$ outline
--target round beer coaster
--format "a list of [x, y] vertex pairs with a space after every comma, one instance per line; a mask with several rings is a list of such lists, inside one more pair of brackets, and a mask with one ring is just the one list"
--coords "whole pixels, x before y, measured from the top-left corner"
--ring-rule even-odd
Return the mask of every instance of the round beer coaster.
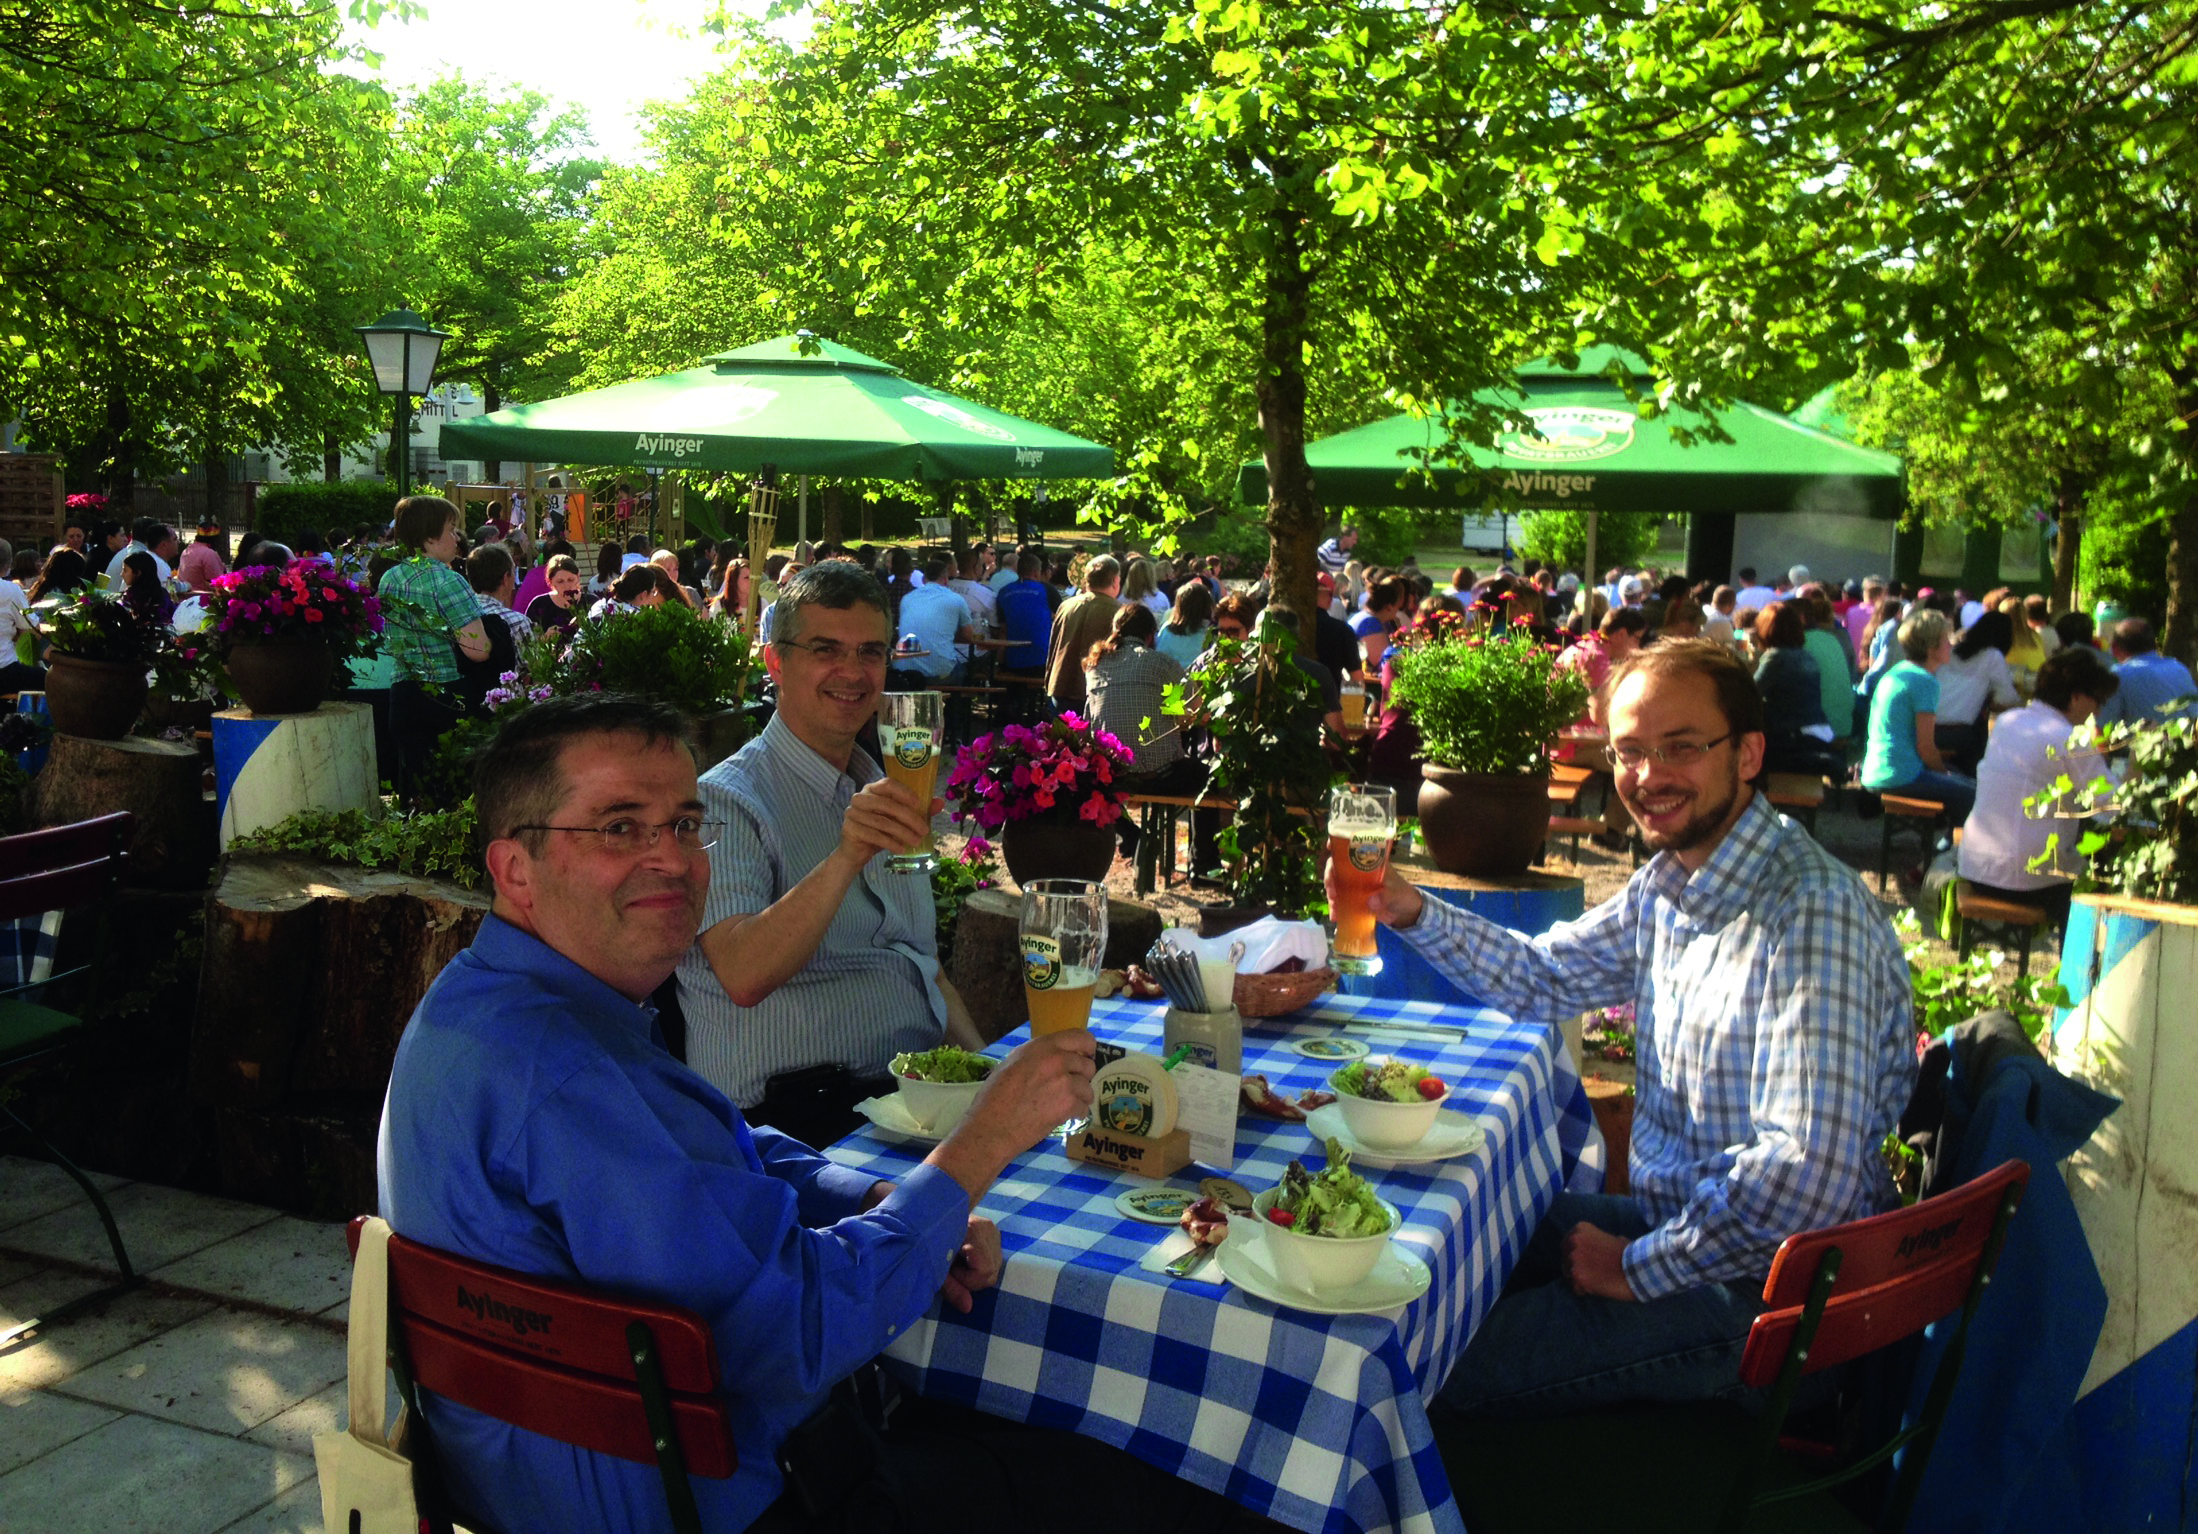
[[1210, 1177], [1201, 1181], [1199, 1188], [1201, 1195], [1216, 1199], [1223, 1207], [1233, 1211], [1251, 1213], [1253, 1206], [1252, 1194], [1240, 1184], [1228, 1178]]
[[1115, 1201], [1117, 1209], [1133, 1220], [1160, 1225], [1176, 1225], [1197, 1196], [1193, 1192], [1173, 1187], [1138, 1188], [1122, 1193]]
[[1293, 1052], [1303, 1057], [1319, 1060], [1346, 1061], [1362, 1058], [1370, 1053], [1369, 1045], [1360, 1040], [1339, 1036], [1325, 1036], [1293, 1040], [1289, 1046]]

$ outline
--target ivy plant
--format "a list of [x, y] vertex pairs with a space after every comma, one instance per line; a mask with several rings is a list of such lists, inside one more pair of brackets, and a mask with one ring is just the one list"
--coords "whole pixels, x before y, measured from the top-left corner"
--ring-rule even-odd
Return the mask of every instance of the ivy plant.
[[[1315, 856], [1325, 794], [1334, 776], [1321, 742], [1321, 699], [1317, 680], [1296, 663], [1297, 638], [1279, 625], [1263, 624], [1257, 636], [1239, 641], [1216, 635], [1190, 673], [1189, 686], [1200, 696], [1199, 716], [1213, 738], [1215, 754], [1203, 795], [1234, 801], [1238, 809], [1218, 838], [1231, 894], [1240, 905], [1268, 907], [1284, 918], [1318, 917], [1326, 912]], [[1183, 707], [1178, 697], [1168, 707]]]
[[[2085, 750], [2124, 755], [2126, 766], [2119, 781], [2102, 773], [2080, 783], [2066, 771], [2025, 804], [2031, 814], [2113, 815], [2113, 827], [2092, 826], [2080, 832], [2077, 849], [2087, 862], [2076, 889], [2105, 891], [2168, 903], [2198, 904], [2198, 816], [2191, 812], [2192, 795], [2198, 794], [2198, 719], [2187, 717], [2119, 724], [2102, 731], [2091, 725], [2080, 726], [2069, 740], [2069, 753]], [[2039, 861], [2049, 865], [2059, 847], [2057, 832]]]
[[475, 810], [469, 797], [447, 810], [371, 817], [357, 810], [302, 812], [265, 830], [236, 839], [233, 851], [303, 855], [331, 863], [447, 880], [469, 889], [480, 887], [484, 871], [475, 852]]

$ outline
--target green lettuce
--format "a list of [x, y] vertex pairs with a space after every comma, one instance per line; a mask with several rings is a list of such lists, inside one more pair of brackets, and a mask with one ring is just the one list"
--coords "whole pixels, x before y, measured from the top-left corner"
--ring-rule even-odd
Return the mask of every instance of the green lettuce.
[[1355, 1096], [1380, 1101], [1406, 1103], [1422, 1101], [1417, 1083], [1431, 1074], [1423, 1067], [1399, 1060], [1382, 1061], [1377, 1065], [1364, 1060], [1352, 1062], [1337, 1071], [1331, 1079], [1338, 1088]]
[[1293, 1160], [1285, 1172], [1278, 1195], [1271, 1207], [1294, 1216], [1290, 1229], [1298, 1234], [1339, 1239], [1383, 1235], [1391, 1229], [1390, 1211], [1378, 1200], [1370, 1183], [1349, 1170], [1349, 1153], [1336, 1138], [1325, 1141], [1328, 1163], [1320, 1175], [1309, 1174], [1300, 1161]]
[[913, 1076], [933, 1084], [964, 1084], [986, 1080], [995, 1061], [949, 1044], [928, 1051], [898, 1054], [892, 1059], [889, 1068], [895, 1077]]

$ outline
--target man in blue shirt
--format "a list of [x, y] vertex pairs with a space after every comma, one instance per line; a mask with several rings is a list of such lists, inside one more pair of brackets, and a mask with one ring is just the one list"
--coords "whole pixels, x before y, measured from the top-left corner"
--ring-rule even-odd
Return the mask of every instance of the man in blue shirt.
[[968, 602], [946, 582], [953, 563], [946, 553], [933, 553], [922, 564], [923, 583], [912, 588], [901, 600], [899, 618], [901, 635], [915, 635], [924, 654], [895, 660], [894, 670], [914, 673], [932, 682], [960, 681], [966, 655], [961, 646], [974, 636]]
[[2173, 717], [2188, 717], [2198, 710], [2198, 687], [2190, 670], [2180, 662], [2158, 652], [2152, 626], [2142, 618], [2126, 618], [2115, 626], [2110, 642], [2119, 686], [2115, 695], [2100, 706], [2096, 721], [2101, 728], [2117, 723], [2156, 724]]
[[1774, 1252], [1785, 1237], [1896, 1208], [1900, 1198], [1878, 1154], [1916, 1082], [1910, 976], [1895, 932], [1860, 879], [1749, 788], [1764, 754], [1762, 701], [1745, 666], [1714, 640], [1670, 640], [1634, 653], [1613, 673], [1608, 714], [1617, 792], [1656, 855], [1612, 900], [1535, 938], [1424, 896], [1392, 868], [1373, 913], [1462, 986], [1512, 1014], [1553, 1018], [1626, 1003], [1635, 1009], [1640, 1075], [1627, 1196], [1559, 1194], [1505, 1290], [1444, 1385], [1442, 1401], [1460, 1412], [1569, 1413], [1627, 1400], [1682, 1401], [1739, 1395], [1738, 1365]]
[[[961, 1309], [1001, 1271], [997, 1232], [971, 1210], [1005, 1165], [1088, 1101], [1094, 1040], [1082, 1029], [1033, 1041], [1002, 1062], [960, 1126], [899, 1185], [870, 1180], [769, 1129], [750, 1129], [735, 1106], [664, 1050], [648, 1000], [694, 939], [709, 878], [711, 841], [682, 716], [656, 703], [596, 694], [541, 703], [508, 723], [475, 770], [476, 804], [495, 901], [474, 943], [440, 974], [407, 1026], [395, 1059], [378, 1145], [382, 1213], [401, 1235], [479, 1262], [694, 1309], [711, 1327], [741, 1463], [733, 1478], [692, 1482], [707, 1530], [740, 1530], [761, 1518], [782, 1494], [781, 1447], [833, 1390], [942, 1296]], [[511, 1531], [662, 1529], [669, 1522], [658, 1469], [576, 1449], [430, 1396], [425, 1409], [460, 1516]], [[831, 1494], [831, 1474], [807, 1491]]]

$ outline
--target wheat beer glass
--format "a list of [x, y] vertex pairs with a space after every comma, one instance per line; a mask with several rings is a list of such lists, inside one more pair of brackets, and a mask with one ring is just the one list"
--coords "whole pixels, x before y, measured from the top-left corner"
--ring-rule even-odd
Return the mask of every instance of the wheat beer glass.
[[943, 743], [944, 695], [937, 692], [884, 693], [880, 699], [879, 734], [883, 770], [887, 778], [909, 789], [919, 800], [928, 828], [920, 845], [908, 852], [887, 855], [887, 867], [900, 873], [928, 873], [935, 865], [934, 836], [928, 824]]
[[1370, 897], [1384, 885], [1396, 823], [1394, 790], [1383, 786], [1339, 785], [1331, 790], [1329, 809], [1330, 856], [1335, 878], [1332, 910], [1334, 967], [1343, 974], [1376, 975], [1381, 969]]
[[1023, 889], [1019, 929], [1026, 996], [1033, 1037], [1088, 1026], [1093, 994], [1107, 940], [1108, 907], [1104, 886], [1087, 880], [1035, 880]]

